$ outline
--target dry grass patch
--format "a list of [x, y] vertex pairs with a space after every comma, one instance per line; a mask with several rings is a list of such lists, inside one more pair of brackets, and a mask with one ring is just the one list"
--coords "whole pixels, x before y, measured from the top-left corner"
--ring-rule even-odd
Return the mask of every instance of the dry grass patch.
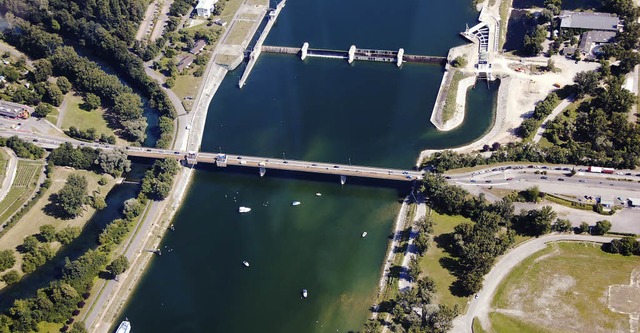
[[[602, 252], [599, 244], [585, 243], [555, 243], [528, 258], [514, 269], [500, 286], [493, 301], [493, 307], [502, 312], [501, 316], [507, 316], [528, 326], [537, 327], [538, 331], [625, 332], [629, 332], [628, 315], [612, 312], [608, 306], [608, 298], [609, 286], [615, 284], [628, 285], [631, 272], [640, 265], [637, 257], [628, 257]], [[495, 332], [511, 332], [502, 329], [500, 324], [493, 325]]]
[[245, 39], [251, 30], [255, 23], [256, 22], [250, 21], [236, 21], [231, 28], [232, 29], [224, 41], [225, 44], [234, 45], [240, 45]]
[[42, 169], [42, 163], [33, 161], [19, 160], [17, 166], [16, 176], [10, 190], [4, 200], [0, 202], [0, 223], [3, 223], [9, 219], [31, 196], [36, 187], [39, 173]]
[[[45, 206], [50, 203], [50, 199], [51, 195], [57, 193], [64, 185], [69, 174], [78, 174], [87, 177], [89, 195], [97, 195], [105, 197], [115, 184], [115, 180], [110, 175], [104, 175], [109, 180], [107, 184], [103, 186], [98, 185], [98, 181], [103, 175], [99, 175], [85, 170], [76, 170], [64, 167], [55, 167], [51, 178], [52, 184], [40, 199], [0, 240], [0, 250], [10, 249], [16, 251], [16, 262], [13, 268], [21, 272], [22, 255], [17, 252], [16, 247], [23, 243], [24, 238], [30, 235], [39, 234], [39, 229], [42, 225], [51, 224], [58, 230], [69, 226], [82, 228], [93, 215], [95, 213], [95, 209], [87, 205], [82, 215], [72, 219], [64, 220], [45, 214]], [[56, 250], [61, 246], [55, 241], [51, 248]]]
[[0, 185], [3, 183], [7, 175], [7, 168], [9, 157], [8, 153], [4, 149], [0, 149]]

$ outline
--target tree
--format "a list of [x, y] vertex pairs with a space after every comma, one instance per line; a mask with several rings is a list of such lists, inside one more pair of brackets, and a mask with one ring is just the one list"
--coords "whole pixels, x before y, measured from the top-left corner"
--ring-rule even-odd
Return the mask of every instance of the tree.
[[412, 281], [416, 281], [421, 273], [421, 269], [419, 264], [419, 260], [414, 256], [411, 260], [409, 264], [409, 270], [408, 274]]
[[85, 322], [77, 322], [73, 324], [72, 329], [68, 332], [71, 333], [86, 333], [88, 332], [84, 323]]
[[107, 184], [108, 183], [108, 179], [107, 178], [103, 176], [104, 177], [102, 177], [98, 180], [98, 184], [101, 186], [103, 186]]
[[579, 98], [585, 95], [590, 95], [594, 94], [599, 85], [600, 75], [597, 71], [584, 71], [576, 74], [574, 78], [576, 93], [577, 97]]
[[555, 223], [553, 225], [553, 230], [557, 232], [570, 232], [572, 229], [572, 225], [570, 221], [566, 219], [557, 219]]
[[[2, 280], [8, 285], [12, 285], [19, 281], [20, 280], [20, 276], [18, 272], [15, 270], [11, 270], [2, 276]], [[1, 329], [1, 325], [0, 327]]]
[[112, 261], [112, 262], [107, 268], [107, 269], [113, 276], [115, 279], [119, 275], [126, 271], [129, 267], [129, 263], [127, 258], [123, 255], [121, 255]]
[[79, 236], [81, 231], [80, 228], [76, 227], [72, 227], [68, 226], [70, 227], [66, 227], [61, 230], [56, 234], [56, 238], [61, 244], [65, 245], [70, 244], [73, 240]]
[[34, 111], [32, 115], [39, 118], [43, 118], [54, 111], [55, 109], [52, 105], [43, 102], [36, 106]]
[[542, 52], [542, 44], [546, 38], [547, 31], [545, 27], [541, 26], [537, 26], [529, 31], [528, 31], [524, 38], [523, 46], [521, 50], [521, 54], [528, 56], [534, 56]]
[[94, 196], [92, 200], [92, 207], [96, 209], [97, 210], [101, 210], [107, 207], [106, 201], [105, 201], [104, 197], [100, 196]]
[[546, 70], [551, 72], [555, 72], [557, 69], [556, 65], [555, 67], [555, 62], [551, 59], [549, 59], [547, 63]]
[[611, 224], [612, 223], [607, 220], [597, 221], [593, 229], [593, 234], [596, 235], [603, 235], [608, 232], [611, 228]]
[[121, 148], [117, 148], [110, 151], [101, 151], [96, 160], [95, 164], [99, 165], [100, 169], [105, 173], [111, 174], [115, 177], [121, 176], [123, 172], [130, 172], [131, 161], [127, 159], [127, 155], [126, 150]]
[[613, 239], [609, 244], [609, 252], [615, 253], [619, 253], [625, 256], [629, 256], [633, 254], [640, 255], [640, 244], [634, 237], [630, 236], [626, 236], [619, 239]]
[[382, 325], [381, 324], [378, 320], [370, 319], [364, 324], [362, 331], [364, 333], [379, 333]]
[[2, 250], [4, 251], [0, 251], [0, 272], [10, 268], [13, 267], [16, 261], [14, 254], [12, 250]]
[[575, 232], [578, 234], [587, 233], [589, 232], [589, 228], [590, 228], [588, 223], [583, 221], [578, 228], [576, 228]]
[[56, 230], [54, 226], [50, 224], [48, 224], [40, 226], [39, 231], [40, 231], [39, 236], [46, 242], [51, 242], [55, 240], [56, 238]]
[[35, 252], [40, 244], [38, 240], [34, 235], [30, 235], [25, 238], [21, 247], [22, 247], [23, 252], [28, 253]]
[[452, 66], [457, 68], [461, 67], [465, 67], [467, 65], [467, 61], [465, 57], [463, 56], [459, 56], [455, 58], [451, 63]]
[[94, 110], [100, 107], [101, 105], [101, 101], [100, 97], [92, 93], [87, 93], [85, 97], [85, 105], [88, 110]]
[[64, 95], [56, 84], [51, 83], [47, 83], [45, 87], [45, 93], [43, 97], [43, 101], [44, 101], [51, 104], [56, 106], [60, 106], [64, 98]]
[[33, 81], [34, 83], [46, 81], [52, 74], [52, 65], [49, 60], [45, 58], [46, 59], [39, 59], [33, 63], [34, 67], [32, 73]]
[[533, 186], [521, 192], [521, 196], [523, 197], [525, 201], [530, 202], [537, 202], [540, 196], [540, 191], [538, 186]]
[[72, 86], [68, 79], [66, 77], [62, 76], [57, 79], [56, 83], [58, 86], [61, 92], [64, 94], [68, 93], [71, 90]]
[[86, 177], [74, 174], [71, 174], [63, 187], [56, 195], [56, 204], [63, 216], [68, 218], [72, 218], [80, 214], [87, 194], [87, 182]]

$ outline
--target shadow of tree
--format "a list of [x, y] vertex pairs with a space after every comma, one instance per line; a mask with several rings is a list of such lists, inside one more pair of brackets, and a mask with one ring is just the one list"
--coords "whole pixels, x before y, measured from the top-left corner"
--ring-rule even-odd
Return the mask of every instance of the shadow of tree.
[[400, 277], [403, 271], [403, 267], [398, 265], [395, 265], [390, 267], [388, 276], [391, 278], [396, 278], [396, 279]]

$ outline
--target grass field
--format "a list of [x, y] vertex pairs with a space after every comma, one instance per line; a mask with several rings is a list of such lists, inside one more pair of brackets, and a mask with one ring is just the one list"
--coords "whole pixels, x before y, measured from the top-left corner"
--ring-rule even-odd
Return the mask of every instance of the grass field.
[[59, 115], [59, 109], [56, 107], [54, 107], [53, 111], [49, 114], [47, 115], [45, 119], [49, 121], [53, 124], [56, 125]]
[[0, 187], [3, 182], [7, 175], [6, 176], [8, 162], [9, 158], [8, 154], [4, 149], [0, 149]]
[[107, 126], [107, 122], [104, 117], [105, 110], [101, 109], [90, 111], [83, 110], [80, 106], [84, 101], [81, 96], [70, 93], [65, 96], [67, 100], [66, 109], [63, 111], [61, 127], [63, 129], [67, 129], [72, 126], [74, 126], [79, 129], [84, 130], [94, 127], [98, 134], [115, 135], [113, 130]]
[[248, 34], [251, 28], [254, 26], [254, 22], [246, 21], [236, 21], [224, 42], [225, 44], [236, 45], [240, 45]]
[[560, 332], [564, 331], [599, 332], [629, 332], [629, 319], [627, 315], [612, 312], [608, 306], [608, 287], [615, 284], [628, 285], [632, 271], [640, 267], [640, 262], [637, 257], [627, 257], [603, 252], [598, 244], [584, 243], [555, 243], [528, 258], [514, 269], [500, 285], [493, 300], [492, 308], [500, 309], [502, 313], [491, 314], [493, 331], [497, 333], [510, 332]]
[[24, 204], [31, 195], [36, 187], [36, 182], [39, 172], [42, 168], [42, 164], [39, 162], [35, 162], [20, 160], [18, 162], [16, 176], [10, 190], [5, 198], [0, 204], [0, 223], [3, 223]]
[[42, 322], [38, 323], [38, 332], [43, 333], [58, 333], [64, 325], [62, 324], [45, 322]]
[[434, 279], [436, 286], [436, 299], [434, 303], [443, 304], [450, 306], [458, 305], [463, 312], [466, 307], [467, 297], [462, 297], [454, 296], [450, 288], [457, 279], [450, 271], [446, 269], [443, 265], [455, 260], [444, 249], [448, 240], [446, 234], [453, 232], [455, 226], [461, 223], [471, 221], [461, 216], [451, 216], [443, 215], [433, 212], [434, 223], [435, 221], [433, 236], [434, 240], [429, 249], [421, 259], [420, 263], [423, 273]]
[[[115, 180], [110, 176], [104, 175], [109, 181], [104, 187], [97, 184], [98, 180], [103, 176], [88, 171], [59, 167], [55, 167], [51, 178], [52, 184], [50, 187], [33, 207], [0, 239], [0, 250], [10, 249], [15, 250], [18, 245], [22, 244], [24, 238], [30, 235], [39, 233], [40, 226], [47, 224], [52, 224], [59, 230], [67, 226], [82, 227], [93, 215], [96, 210], [85, 204], [85, 210], [82, 215], [72, 219], [64, 220], [56, 218], [45, 213], [45, 206], [50, 203], [50, 198], [52, 194], [59, 192], [64, 185], [69, 174], [76, 174], [86, 176], [88, 183], [88, 191], [89, 195], [95, 194], [100, 196], [105, 197], [115, 184]], [[16, 253], [17, 262], [13, 268], [21, 272], [21, 254]], [[56, 243], [51, 247], [57, 249], [60, 245]]]

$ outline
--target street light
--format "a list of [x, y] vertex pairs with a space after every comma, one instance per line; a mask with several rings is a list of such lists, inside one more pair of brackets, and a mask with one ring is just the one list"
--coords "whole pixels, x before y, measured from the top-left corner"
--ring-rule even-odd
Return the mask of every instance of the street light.
[[283, 156], [283, 160], [287, 160], [286, 159], [284, 151], [282, 154]]

